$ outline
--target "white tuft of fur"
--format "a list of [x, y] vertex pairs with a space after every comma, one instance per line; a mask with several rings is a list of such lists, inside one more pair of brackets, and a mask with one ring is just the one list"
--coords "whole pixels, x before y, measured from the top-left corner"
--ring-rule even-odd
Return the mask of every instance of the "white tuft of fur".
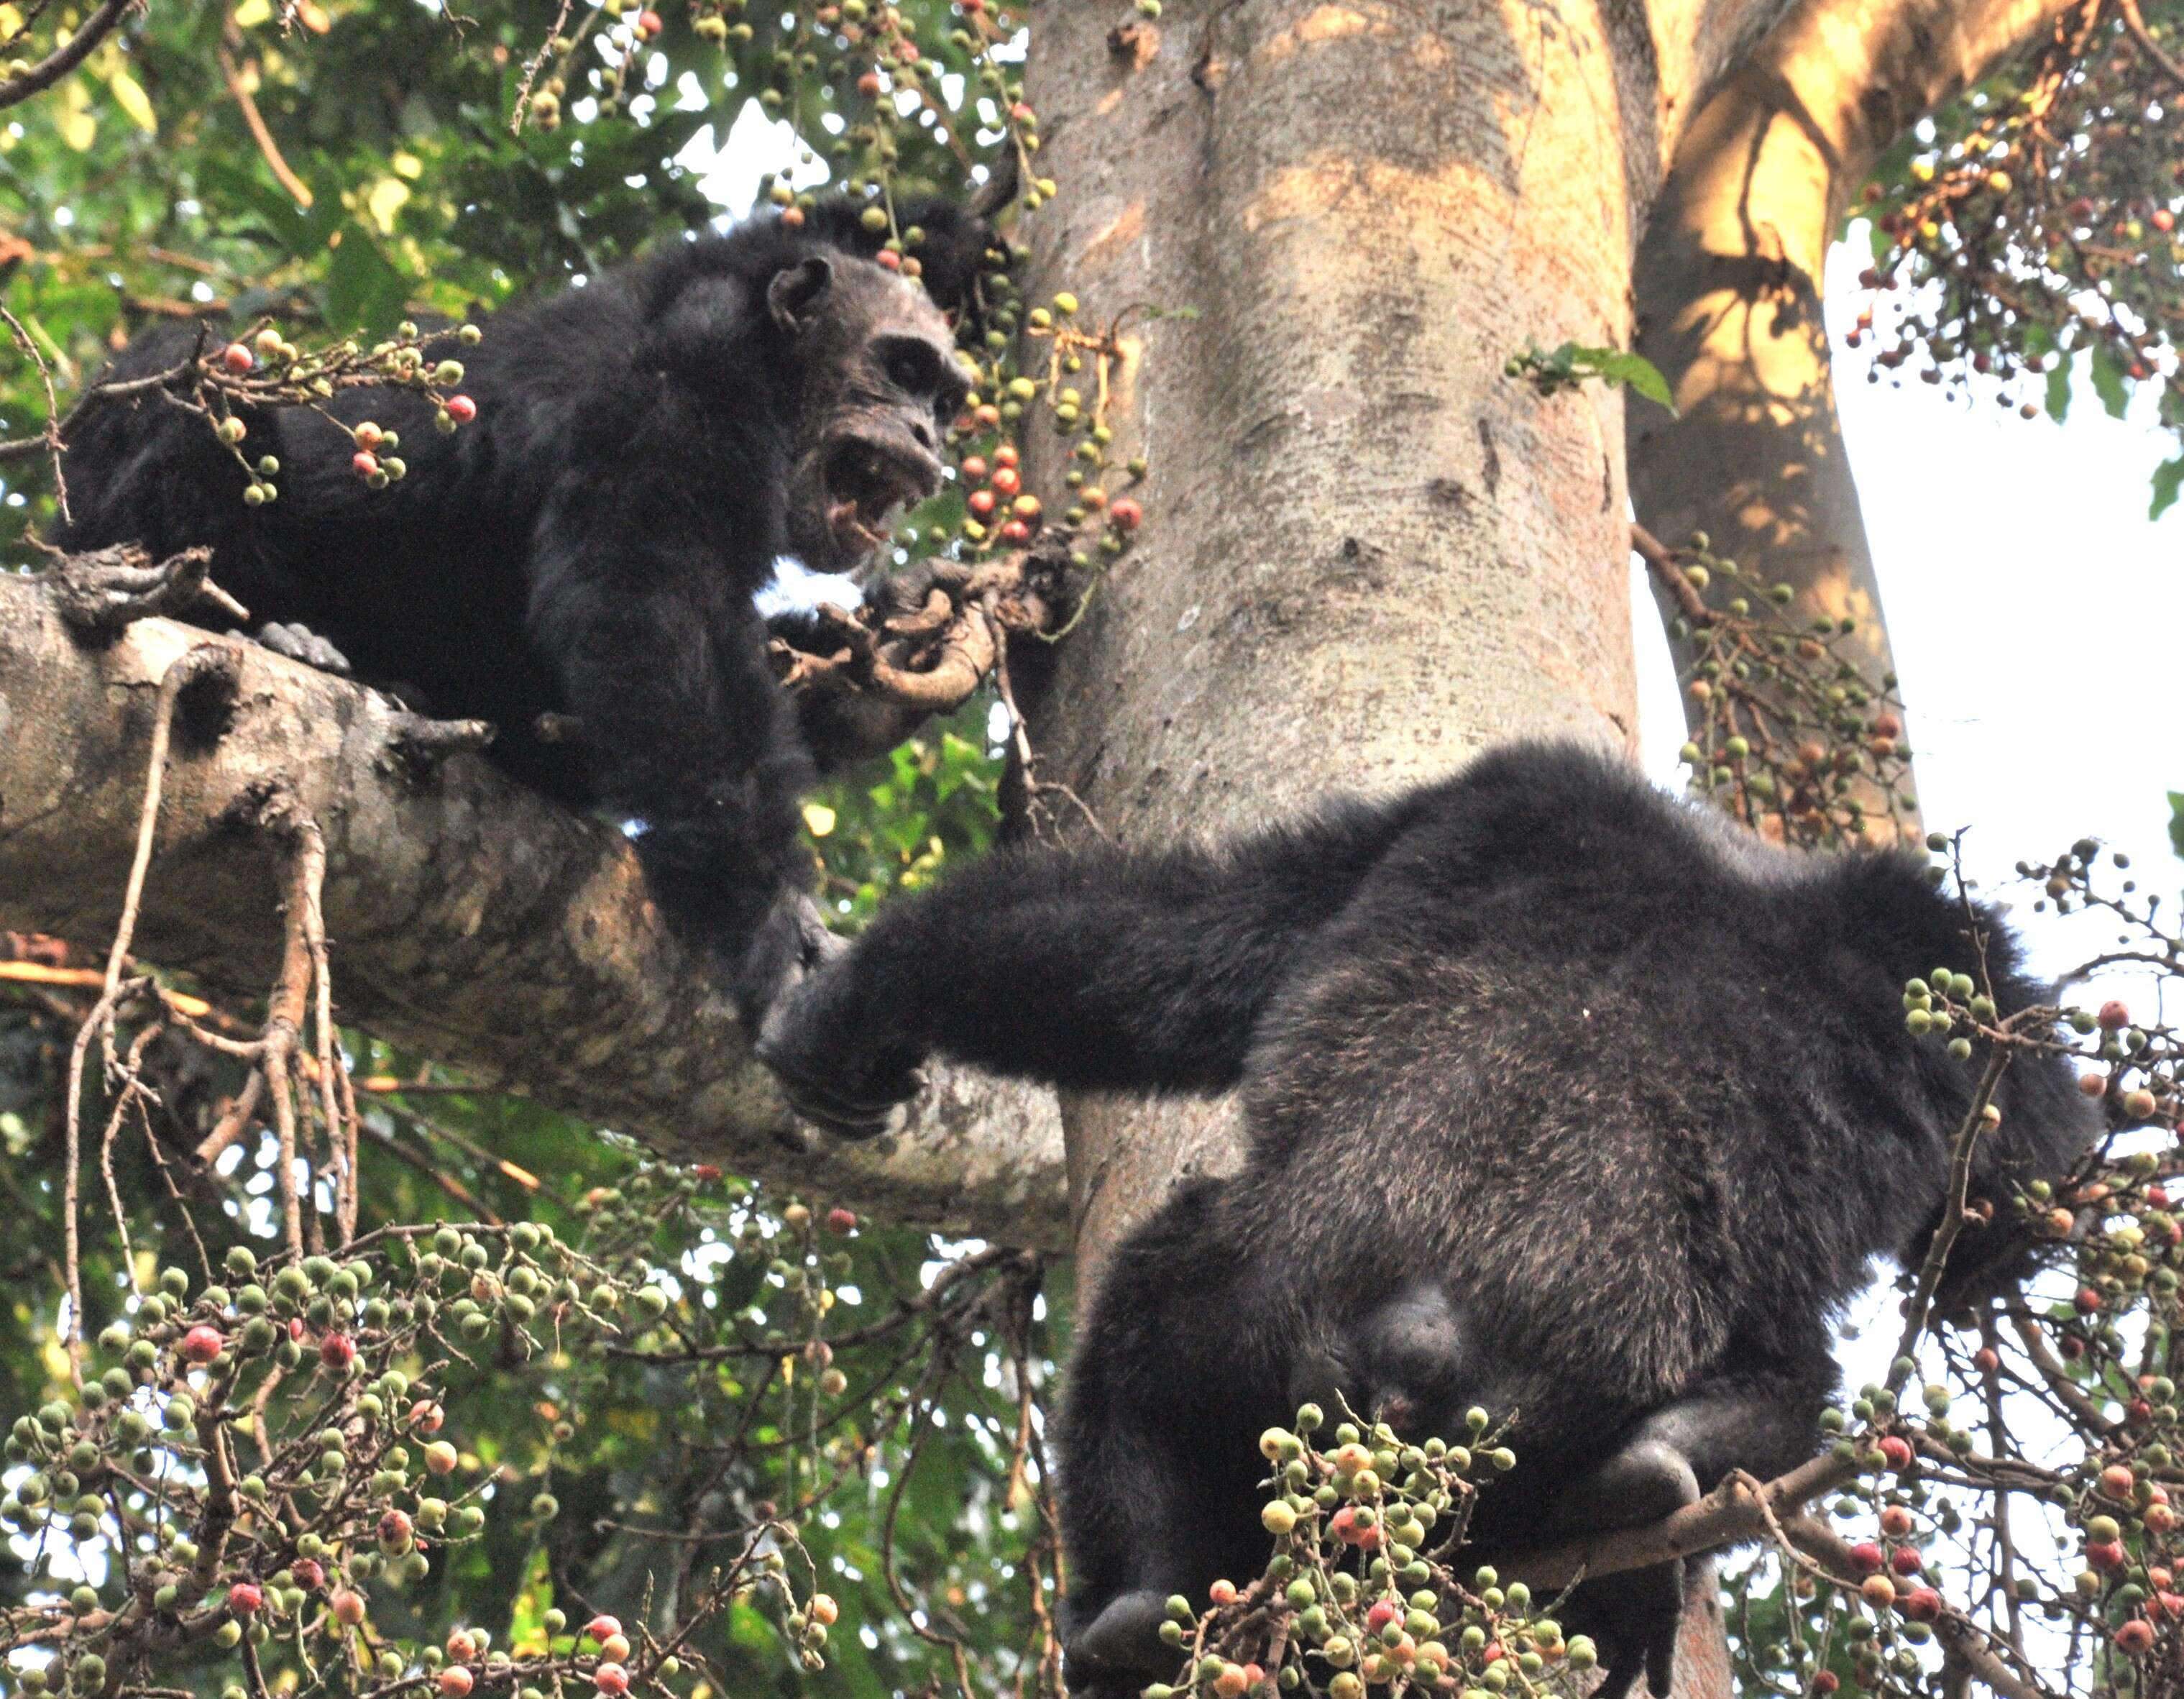
[[782, 555], [775, 560], [772, 579], [755, 595], [753, 603], [762, 617], [769, 621], [783, 614], [814, 611], [824, 602], [849, 610], [861, 606], [863, 599], [862, 590], [854, 579], [845, 575], [814, 572], [794, 556]]

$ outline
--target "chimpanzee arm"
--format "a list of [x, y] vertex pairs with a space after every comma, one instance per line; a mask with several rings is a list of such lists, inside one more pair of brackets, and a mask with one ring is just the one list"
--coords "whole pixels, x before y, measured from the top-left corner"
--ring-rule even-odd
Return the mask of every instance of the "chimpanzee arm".
[[800, 794], [811, 777], [791, 711], [766, 668], [764, 624], [744, 589], [724, 583], [720, 561], [703, 549], [646, 524], [644, 504], [600, 503], [577, 490], [549, 503], [538, 527], [526, 625], [532, 643], [554, 670], [603, 802], [645, 824], [636, 844], [655, 897], [677, 919], [718, 946], [734, 968], [739, 1009], [749, 1023], [815, 944], [816, 914], [802, 894], [811, 876], [797, 844]]
[[889, 1106], [916, 1091], [916, 1067], [933, 1050], [995, 1070], [1073, 1087], [1216, 1091], [1237, 1083], [1256, 1021], [1296, 959], [1415, 816], [1415, 802], [1349, 804], [1221, 853], [1190, 850], [1131, 855], [1106, 850], [1000, 855], [962, 870], [933, 891], [889, 907], [844, 956], [798, 989], [768, 1019], [759, 1050], [807, 1114], [843, 1133], [870, 1134], [884, 1124]]

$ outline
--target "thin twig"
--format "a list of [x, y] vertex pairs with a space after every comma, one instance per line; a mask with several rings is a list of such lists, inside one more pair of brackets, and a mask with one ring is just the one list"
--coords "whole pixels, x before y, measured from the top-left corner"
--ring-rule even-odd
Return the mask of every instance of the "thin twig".
[[195, 1248], [203, 1279], [210, 1284], [214, 1278], [213, 1262], [187, 1203], [175, 1178], [148, 1114], [140, 1112], [140, 1129], [142, 1133], [149, 1159], [159, 1174]]
[[510, 133], [512, 136], [521, 136], [537, 75], [554, 50], [554, 43], [561, 38], [571, 8], [572, 0], [561, 0], [553, 24], [536, 53], [526, 63], [515, 97]]
[[2119, 8], [2126, 28], [2146, 57], [2161, 73], [2181, 88], [2184, 88], [2184, 65], [2159, 46], [2153, 38], [2143, 16], [2138, 0], [2119, 0]]
[[200, 1165], [209, 1166], [242, 1134], [254, 1118], [265, 1083], [265, 1075], [255, 1068], [246, 1079], [241, 1093], [230, 1105], [211, 1133], [199, 1144], [193, 1156]]
[[497, 1170], [505, 1178], [526, 1190], [536, 1191], [542, 1184], [538, 1177], [520, 1165], [498, 1155], [465, 1135], [412, 1109], [409, 1117], [429, 1135], [451, 1144], [480, 1162]]
[[1631, 549], [1641, 555], [1655, 580], [1667, 590], [1677, 604], [1685, 618], [1696, 627], [1713, 624], [1713, 616], [1696, 588], [1676, 564], [1672, 553], [1642, 526], [1634, 522], [1630, 527]]
[[58, 420], [59, 411], [48, 364], [28, 331], [11, 311], [0, 305], [0, 321], [4, 321], [14, 340], [36, 368], [46, 396], [47, 425], [40, 440], [49, 457], [58, 509], [64, 521], [72, 519], [61, 462], [65, 446], [59, 434]]
[[298, 919], [310, 960], [315, 994], [315, 1025], [316, 1072], [326, 1134], [336, 1172], [336, 1220], [343, 1245], [354, 1236], [358, 1209], [356, 1114], [347, 1071], [336, 1054], [336, 1031], [332, 1014], [331, 974], [325, 933], [322, 902], [325, 853], [323, 837], [314, 822], [299, 838], [298, 855], [316, 858], [307, 878], [300, 881], [303, 911]]
[[64, 438], [73, 422], [94, 404], [160, 388], [192, 370], [195, 364], [195, 358], [143, 377], [98, 384], [81, 392], [65, 415], [56, 423], [49, 420], [46, 429], [33, 437], [0, 440], [0, 462], [46, 453], [51, 437], [57, 435]]
[[1910, 1375], [1914, 1351], [1924, 1331], [1952, 1249], [1970, 1217], [1968, 1205], [1974, 1155], [1997, 1084], [2008, 1065], [2013, 1053], [2008, 1045], [1997, 1044], [1992, 1048], [1966, 1113], [1953, 1140], [1950, 1167], [1941, 1218], [1931, 1238], [1905, 1311], [1905, 1322], [1886, 1383], [1891, 1392], [1900, 1391]]
[[132, 1107], [141, 1108], [148, 1091], [142, 1080], [142, 1058], [146, 1049], [164, 1028], [154, 1021], [140, 1030], [131, 1044], [114, 1106], [102, 1134], [99, 1164], [119, 1246], [121, 1267], [132, 1284], [135, 1279], [135, 1260], [128, 1228], [127, 1216], [113, 1165], [114, 1146], [124, 1120]]
[[46, 57], [12, 79], [0, 82], [0, 110], [11, 107], [57, 83], [82, 63], [118, 24], [135, 0], [104, 0], [97, 11], [83, 21], [69, 40]]
[[[59, 967], [33, 961], [0, 961], [0, 980], [39, 985], [90, 989], [104, 988], [105, 976], [103, 971], [84, 968]], [[202, 1017], [212, 1013], [212, 1005], [200, 998], [162, 989], [163, 1000], [181, 1011]]]
[[[311, 190], [289, 167], [268, 128], [227, 42], [216, 48], [217, 60], [225, 81], [264, 160], [282, 188], [303, 208], [309, 209], [315, 199]], [[241, 33], [231, 14], [225, 26], [231, 40], [238, 40]]]
[[280, 1187], [287, 1236], [291, 1250], [301, 1253], [303, 1244], [299, 1184], [294, 1170], [298, 1158], [297, 1109], [291, 1063], [292, 1052], [304, 1031], [320, 959], [312, 944], [326, 861], [324, 838], [314, 817], [292, 788], [283, 785], [269, 795], [258, 813], [260, 827], [286, 840], [289, 863], [288, 888], [282, 905], [286, 935], [282, 962], [270, 1001], [263, 1061], [279, 1141]]
[[465, 1186], [461, 1181], [377, 1127], [365, 1127], [362, 1133], [390, 1155], [425, 1175], [451, 1198], [477, 1214], [478, 1217], [488, 1225], [502, 1226], [501, 1218]]
[[143, 802], [140, 812], [136, 840], [120, 916], [109, 956], [103, 980], [104, 996], [110, 1000], [118, 985], [136, 923], [153, 849], [175, 712], [181, 694], [198, 679], [232, 666], [232, 658], [223, 646], [210, 643], [196, 645], [174, 661], [163, 674], [156, 697]]
[[92, 1039], [108, 1027], [119, 1006], [143, 990], [151, 982], [148, 975], [125, 982], [103, 995], [76, 1033], [70, 1052], [64, 1112], [64, 1275], [70, 1305], [67, 1341], [73, 1373], [81, 1380], [84, 1329], [80, 1253], [79, 1200], [84, 1064]]

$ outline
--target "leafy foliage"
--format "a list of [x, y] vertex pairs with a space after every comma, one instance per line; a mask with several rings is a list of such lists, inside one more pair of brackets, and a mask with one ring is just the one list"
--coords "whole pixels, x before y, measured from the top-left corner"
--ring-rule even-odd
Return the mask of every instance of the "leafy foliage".
[[[1860, 280], [1875, 292], [1850, 339], [1875, 337], [1883, 345], [1870, 377], [1908, 370], [1927, 383], [1975, 386], [2030, 419], [2043, 409], [2059, 421], [2081, 382], [2112, 416], [2121, 417], [2133, 393], [2149, 391], [2159, 423], [2184, 436], [2184, 370], [2180, 370], [2175, 306], [2184, 276], [2184, 175], [2176, 142], [2184, 81], [2184, 7], [2106, 0], [2066, 11], [2039, 50], [1976, 87], [1903, 140], [1882, 164], [1859, 209], [1870, 221], [1873, 264]], [[2151, 515], [2157, 518], [2178, 496], [2182, 456], [2155, 472]]]
[[[1027, 1403], [1050, 1371], [1037, 1261], [1017, 1253], [945, 1247], [696, 1170], [649, 1164], [626, 1143], [508, 1096], [462, 1091], [408, 1060], [359, 1040], [369, 1141], [360, 1233], [334, 1256], [286, 1252], [269, 1197], [275, 1145], [258, 1140], [167, 1195], [145, 1139], [120, 1141], [110, 1156], [136, 1255], [125, 1264], [114, 1234], [87, 1235], [83, 1278], [92, 1332], [81, 1394], [61, 1351], [49, 1278], [5, 1318], [0, 1355], [13, 1421], [0, 1511], [0, 1644], [51, 1619], [54, 1597], [86, 1629], [71, 1641], [125, 1679], [155, 1646], [159, 1680], [214, 1694], [238, 1674], [226, 1622], [246, 1623], [264, 1680], [365, 1689], [467, 1662], [480, 1685], [593, 1682], [605, 1653], [568, 1629], [604, 1609], [627, 1622], [638, 1687], [785, 1691], [822, 1666], [860, 1692], [915, 1685], [953, 1662], [904, 1621], [905, 1603], [958, 1629], [969, 1667], [1001, 1676], [1037, 1664], [1048, 1508]], [[64, 1022], [20, 1005], [4, 1016], [12, 1101], [51, 1103]], [[179, 1047], [161, 1095], [178, 1122], [157, 1132], [173, 1146], [211, 1124], [225, 1082], [194, 1079]], [[25, 1266], [50, 1270], [62, 1256], [60, 1199], [42, 1184], [15, 1222]], [[11, 1115], [12, 1173], [57, 1173], [58, 1151]], [[37, 1680], [97, 1691], [67, 1659]], [[475, 1657], [447, 1645], [455, 1626], [477, 1634]], [[230, 1589], [258, 1586], [263, 1604], [238, 1612]]]
[[994, 710], [991, 699], [981, 695], [940, 726], [828, 786], [805, 810], [807, 827], [816, 842], [822, 867], [823, 895], [850, 924], [862, 924], [892, 891], [916, 888], [946, 861], [980, 854], [991, 846], [999, 821], [995, 761], [987, 745], [985, 727]]
[[1551, 395], [1595, 377], [1612, 387], [1628, 385], [1633, 391], [1674, 413], [1673, 397], [1664, 376], [1647, 359], [1633, 352], [1572, 343], [1566, 342], [1550, 352], [1530, 348], [1506, 362], [1505, 375], [1529, 381], [1543, 395]]

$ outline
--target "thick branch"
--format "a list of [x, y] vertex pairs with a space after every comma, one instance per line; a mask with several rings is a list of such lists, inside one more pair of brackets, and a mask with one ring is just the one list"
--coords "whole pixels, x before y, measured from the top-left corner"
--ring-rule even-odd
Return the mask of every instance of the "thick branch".
[[1820, 293], [1825, 258], [1847, 201], [1881, 152], [1925, 112], [1992, 70], [2064, 10], [2067, 0], [1905, 0], [1880, 7], [1858, 0], [1797, 0], [1749, 59], [1736, 68], [1685, 128], [1635, 266], [1639, 349], [1661, 370], [1674, 393], [1677, 415], [1635, 401], [1627, 414], [1632, 497], [1641, 522], [1672, 546], [1703, 530], [1719, 551], [1794, 589], [1803, 616], [1858, 621], [1864, 666], [1877, 677], [1892, 666], [1871, 554], [1836, 410]]
[[181, 704], [136, 938], [142, 955], [244, 996], [262, 994], [282, 944], [271, 903], [279, 848], [248, 826], [269, 785], [285, 784], [326, 834], [324, 908], [340, 1018], [500, 1085], [636, 1135], [662, 1150], [798, 1187], [886, 1217], [1039, 1246], [1060, 1244], [1065, 1223], [1059, 1126], [1050, 1099], [957, 1072], [943, 1072], [905, 1133], [879, 1146], [820, 1145], [810, 1151], [710, 975], [661, 928], [622, 835], [513, 784], [475, 753], [437, 758], [409, 716], [386, 698], [233, 639], [153, 619], [132, 624], [104, 649], [78, 646], [44, 583], [0, 575], [0, 913], [9, 925], [96, 941], [112, 933], [131, 862], [157, 686], [170, 662], [194, 643], [232, 645], [239, 683], [226, 716]]
[[1781, 1477], [1757, 1486], [1745, 1477], [1732, 1475], [1706, 1496], [1657, 1522], [1640, 1527], [1614, 1529], [1518, 1555], [1508, 1566], [1538, 1590], [1560, 1589], [1586, 1574], [1596, 1576], [1631, 1570], [1762, 1539], [1769, 1532], [1770, 1518], [1791, 1518], [1814, 1498], [1838, 1490], [1857, 1477], [1856, 1466], [1821, 1456]]

